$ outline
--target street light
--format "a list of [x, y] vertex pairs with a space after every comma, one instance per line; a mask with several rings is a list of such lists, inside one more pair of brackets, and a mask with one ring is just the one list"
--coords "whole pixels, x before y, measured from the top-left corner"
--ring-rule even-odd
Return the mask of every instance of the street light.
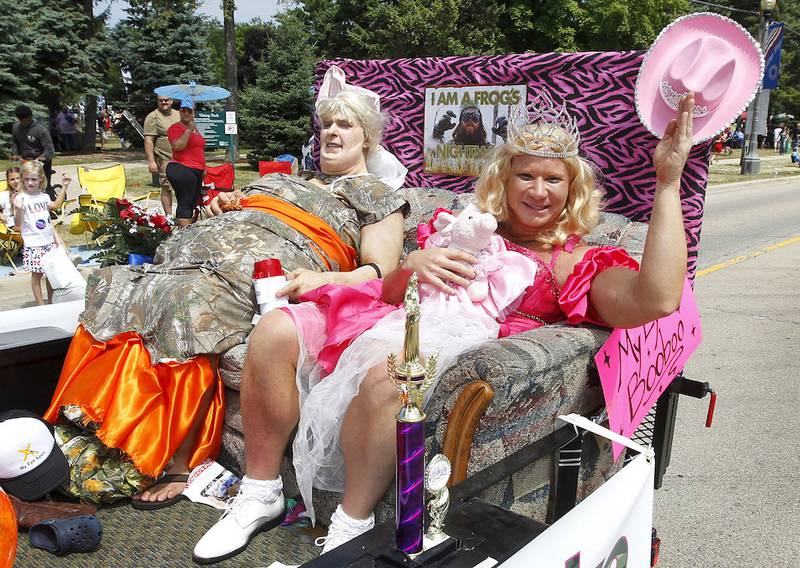
[[[763, 76], [759, 81], [759, 88], [757, 93], [748, 110], [748, 118], [750, 121], [749, 133], [746, 133], [745, 153], [741, 163], [741, 175], [757, 175], [760, 171], [760, 158], [758, 154], [758, 139], [756, 131], [756, 127], [760, 118], [759, 113], [759, 105], [761, 89], [761, 85], [763, 85]], [[766, 39], [766, 32], [770, 14], [776, 6], [778, 0], [761, 0], [760, 35], [760, 43], [763, 49]]]

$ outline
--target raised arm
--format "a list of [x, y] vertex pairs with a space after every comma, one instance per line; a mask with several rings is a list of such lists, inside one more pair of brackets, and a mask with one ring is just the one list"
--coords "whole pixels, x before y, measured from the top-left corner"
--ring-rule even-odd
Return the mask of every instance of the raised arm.
[[185, 149], [188, 144], [192, 131], [187, 127], [180, 136], [174, 140], [170, 140], [171, 145], [174, 151], [181, 151]]
[[55, 201], [50, 202], [48, 205], [49, 210], [52, 211], [57, 210], [62, 207], [66, 197], [68, 189], [72, 179], [68, 174], [64, 173], [62, 176], [62, 185]]
[[680, 196], [680, 179], [692, 145], [692, 111], [694, 107], [694, 96], [691, 92], [680, 103], [676, 118], [670, 122], [661, 141], [655, 149], [654, 162], [657, 178], [651, 218], [639, 272], [618, 268], [607, 269], [595, 278], [590, 291], [590, 301], [601, 318], [612, 327], [627, 328], [637, 326], [672, 313], [678, 308], [682, 293], [687, 261], [687, 250]]

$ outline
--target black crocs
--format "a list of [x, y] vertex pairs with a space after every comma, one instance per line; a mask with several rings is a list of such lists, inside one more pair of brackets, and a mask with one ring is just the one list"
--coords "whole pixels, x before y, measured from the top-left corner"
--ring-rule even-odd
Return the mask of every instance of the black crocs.
[[83, 515], [66, 519], [53, 519], [44, 521], [34, 525], [29, 530], [29, 538], [32, 546], [46, 550], [59, 556], [63, 556], [73, 552], [91, 552], [97, 549], [100, 543], [102, 535], [102, 524], [92, 515]]

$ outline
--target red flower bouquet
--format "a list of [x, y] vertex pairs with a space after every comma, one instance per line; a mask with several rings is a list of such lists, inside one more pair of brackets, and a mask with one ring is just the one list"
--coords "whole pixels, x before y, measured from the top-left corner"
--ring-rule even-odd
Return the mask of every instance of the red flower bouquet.
[[111, 199], [102, 212], [89, 213], [87, 220], [97, 224], [92, 237], [101, 240], [104, 249], [91, 257], [100, 260], [102, 266], [117, 264], [127, 264], [130, 253], [153, 257], [158, 245], [172, 234], [173, 228], [172, 220], [166, 215], [149, 212], [125, 199]]

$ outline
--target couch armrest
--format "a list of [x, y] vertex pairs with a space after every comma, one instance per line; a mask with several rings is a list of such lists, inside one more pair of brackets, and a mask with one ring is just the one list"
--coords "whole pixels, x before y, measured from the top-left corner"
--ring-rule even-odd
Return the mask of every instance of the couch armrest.
[[593, 356], [609, 335], [609, 330], [591, 326], [576, 327], [560, 324], [540, 328], [502, 339], [489, 342], [461, 356], [453, 366], [444, 373], [426, 410], [429, 418], [429, 451], [440, 452], [450, 412], [467, 384], [475, 380], [485, 381], [494, 392], [494, 396], [476, 430], [467, 475], [481, 470], [516, 451], [525, 445], [552, 432], [558, 415], [573, 412], [584, 413], [594, 411], [603, 404], [602, 390], [593, 370]]

